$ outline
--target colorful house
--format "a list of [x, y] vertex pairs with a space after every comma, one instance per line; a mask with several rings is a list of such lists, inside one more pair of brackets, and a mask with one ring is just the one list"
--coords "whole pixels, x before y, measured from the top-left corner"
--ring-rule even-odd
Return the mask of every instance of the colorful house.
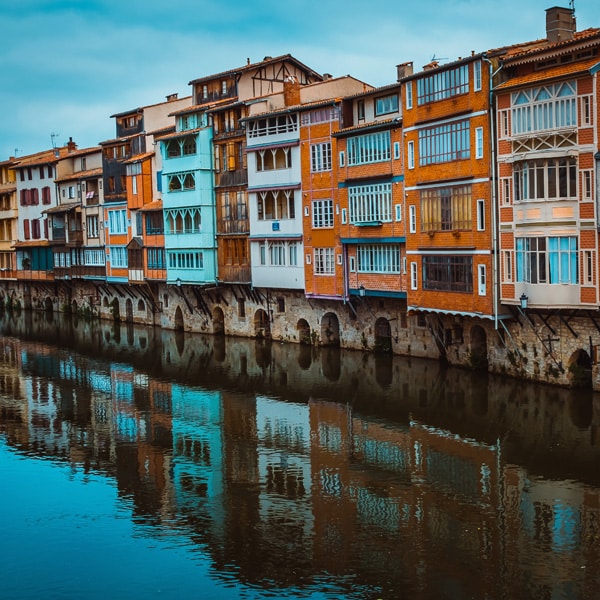
[[434, 335], [440, 355], [445, 358], [451, 345], [463, 343], [463, 329], [469, 327], [472, 354], [482, 353], [482, 360], [487, 360], [485, 327], [465, 318], [498, 320], [497, 290], [494, 282], [495, 232], [496, 228], [492, 179], [494, 168], [490, 129], [490, 64], [482, 53], [473, 55], [444, 65], [432, 62], [421, 71], [402, 78], [403, 116], [407, 234], [406, 243], [408, 286], [408, 312], [417, 314], [417, 325], [430, 330]]
[[16, 188], [15, 172], [13, 168], [14, 158], [0, 162], [0, 279], [13, 279], [16, 275], [16, 269], [13, 245], [16, 240], [17, 234], [17, 218], [18, 214]]

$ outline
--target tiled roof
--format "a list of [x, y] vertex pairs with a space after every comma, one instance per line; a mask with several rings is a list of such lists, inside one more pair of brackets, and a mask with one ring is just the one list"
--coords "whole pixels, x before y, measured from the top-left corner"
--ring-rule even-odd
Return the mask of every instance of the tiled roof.
[[221, 78], [257, 68], [274, 63], [286, 60], [293, 63], [297, 66], [310, 73], [317, 78], [321, 78], [321, 75], [311, 69], [296, 59], [290, 54], [273, 57], [266, 57], [261, 61], [254, 63], [249, 62], [245, 65], [232, 69], [200, 78], [195, 79], [189, 82], [190, 85], [205, 81]]
[[287, 114], [296, 111], [303, 111], [335, 104], [339, 102], [341, 98], [331, 98], [324, 100], [320, 100], [296, 105], [286, 106], [276, 109], [259, 113], [239, 119], [239, 122], [243, 122], [263, 118], [267, 116], [275, 116], [281, 114]]
[[64, 147], [48, 150], [47, 150], [15, 159], [16, 167], [43, 165], [57, 162], [59, 158], [64, 158], [68, 153], [68, 149]]
[[130, 135], [117, 138], [106, 140], [99, 142], [100, 146], [108, 145], [117, 143], [121, 143], [128, 140], [145, 135], [137, 131], [137, 133], [132, 134]]
[[40, 240], [19, 241], [15, 242], [12, 247], [15, 248], [40, 247], [47, 247], [51, 244], [48, 240], [38, 239]]
[[147, 135], [151, 135], [155, 137], [162, 135], [165, 133], [168, 133], [175, 130], [175, 125], [171, 125], [151, 131], [147, 132], [146, 131]]
[[83, 171], [79, 171], [61, 176], [56, 178], [55, 181], [57, 183], [82, 179], [101, 176], [103, 172], [102, 167], [97, 168]]
[[503, 90], [532, 84], [539, 81], [546, 81], [585, 73], [600, 62], [600, 57], [595, 57], [590, 59], [543, 69], [517, 77], [512, 78], [505, 82], [496, 86], [495, 90]]
[[162, 210], [163, 206], [163, 201], [161, 200], [155, 200], [145, 205], [141, 208], [140, 207], [140, 212], [146, 212]]
[[596, 28], [591, 28], [577, 32], [576, 31], [573, 38], [552, 43], [550, 43], [545, 39], [538, 40], [505, 48], [505, 53], [502, 59], [505, 64], [516, 64], [520, 62], [528, 62], [534, 59], [536, 54], [557, 51], [574, 45], [578, 46], [587, 42], [592, 42], [596, 38], [596, 43], [600, 45], [600, 29]]
[[211, 100], [204, 103], [195, 105], [178, 110], [173, 112], [168, 115], [170, 116], [176, 116], [193, 113], [202, 110], [206, 110], [215, 108], [218, 106], [229, 104], [233, 104], [237, 103], [237, 97], [232, 98], [225, 98], [218, 100]]
[[193, 135], [206, 128], [196, 128], [194, 129], [178, 131], [159, 136], [157, 137], [157, 141], [163, 141], [176, 138], [182, 137], [188, 135]]
[[147, 153], [143, 153], [135, 155], [128, 159], [124, 161], [123, 160], [123, 164], [130, 164], [142, 161], [150, 158], [154, 156], [154, 152], [145, 152]]
[[43, 214], [50, 214], [68, 212], [77, 208], [81, 206], [81, 202], [77, 201], [78, 202], [65, 203], [42, 211]]
[[387, 128], [392, 125], [402, 126], [402, 121], [401, 116], [397, 118], [387, 119], [379, 121], [375, 121], [345, 128], [331, 134], [334, 136], [343, 136], [352, 133], [359, 132], [363, 130], [369, 130], [381, 128]]

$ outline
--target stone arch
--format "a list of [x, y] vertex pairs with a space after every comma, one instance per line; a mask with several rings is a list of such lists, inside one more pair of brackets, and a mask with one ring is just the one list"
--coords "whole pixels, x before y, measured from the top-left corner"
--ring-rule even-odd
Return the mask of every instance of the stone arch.
[[109, 303], [108, 298], [109, 297], [105, 296], [103, 298], [103, 306], [104, 308], [108, 308], [109, 307]]
[[146, 306], [144, 300], [139, 298], [137, 308], [138, 312], [143, 312], [146, 310]]
[[133, 322], [133, 303], [131, 299], [127, 297], [125, 305], [126, 321], [126, 322], [130, 323]]
[[111, 303], [111, 309], [113, 317], [113, 320], [116, 322], [120, 321], [120, 307], [118, 298], [114, 297]]
[[53, 312], [53, 303], [51, 298], [50, 297], [46, 297], [44, 304], [44, 310], [48, 313]]
[[476, 325], [471, 328], [470, 337], [470, 358], [471, 366], [478, 369], [487, 369], [488, 365], [487, 335], [485, 329], [478, 325]]
[[177, 331], [183, 331], [184, 329], [184, 322], [183, 313], [180, 307], [178, 305], [177, 308], [175, 312], [174, 321], [174, 329]]
[[325, 347], [320, 350], [321, 360], [321, 367], [323, 375], [330, 381], [335, 382], [339, 380], [341, 375], [341, 352], [339, 347]]
[[300, 344], [311, 344], [311, 329], [309, 323], [304, 319], [302, 318], [298, 320], [296, 327], [298, 334]]
[[568, 362], [569, 379], [571, 387], [579, 388], [592, 389], [592, 360], [588, 353], [585, 350], [581, 349], [572, 354]]
[[254, 319], [254, 333], [257, 338], [271, 339], [270, 323], [268, 315], [266, 311], [262, 309], [258, 309], [255, 314]]
[[391, 326], [388, 320], [383, 317], [381, 317], [376, 320], [374, 330], [375, 331], [374, 348], [375, 352], [388, 353], [392, 353], [392, 339]]
[[212, 315], [213, 325], [213, 333], [216, 335], [225, 335], [225, 320], [224, 313], [221, 307], [217, 306], [218, 307], [214, 307]]
[[73, 299], [70, 306], [72, 314], [75, 315], [77, 315], [78, 309], [78, 304], [76, 300], [77, 299]]
[[340, 329], [338, 317], [335, 313], [329, 312], [325, 313], [321, 321], [321, 345], [326, 346], [339, 346], [340, 342]]

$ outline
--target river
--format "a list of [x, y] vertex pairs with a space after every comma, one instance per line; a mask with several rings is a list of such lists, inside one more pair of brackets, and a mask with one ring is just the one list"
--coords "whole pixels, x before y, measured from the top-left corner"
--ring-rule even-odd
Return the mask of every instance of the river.
[[0, 540], [0, 597], [8, 599], [271, 598], [360, 599], [600, 599], [600, 395], [587, 391], [576, 391], [448, 367], [429, 360], [170, 331], [38, 313], [24, 313], [0, 318], [0, 461], [2, 525]]

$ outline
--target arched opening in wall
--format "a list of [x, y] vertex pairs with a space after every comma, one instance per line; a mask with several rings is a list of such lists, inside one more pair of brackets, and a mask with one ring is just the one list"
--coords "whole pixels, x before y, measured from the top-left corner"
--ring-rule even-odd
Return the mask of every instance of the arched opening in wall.
[[270, 321], [267, 313], [264, 309], [260, 309], [256, 311], [254, 318], [254, 332], [256, 338], [271, 339]]
[[313, 349], [312, 346], [305, 344], [300, 344], [298, 347], [298, 366], [303, 370], [308, 370], [312, 363], [312, 353]]
[[114, 297], [111, 303], [111, 310], [114, 322], [115, 321], [116, 322], [120, 321], [120, 308], [118, 298]]
[[297, 323], [296, 330], [297, 328], [299, 339], [299, 344], [310, 345], [311, 343], [311, 331], [310, 326], [306, 320], [302, 318]]
[[340, 336], [339, 321], [337, 315], [334, 313], [328, 312], [323, 317], [321, 323], [321, 345], [326, 346], [339, 346], [340, 342]]
[[133, 322], [133, 304], [131, 299], [127, 298], [125, 306], [126, 314], [126, 322], [130, 323]]
[[46, 297], [44, 304], [44, 309], [46, 313], [54, 312], [53, 311], [53, 303], [51, 298], [50, 297]]
[[108, 297], [104, 296], [103, 301], [103, 307], [108, 309], [109, 305]]
[[146, 309], [145, 303], [143, 299], [139, 299], [137, 307], [138, 312], [144, 312]]
[[392, 340], [391, 327], [389, 322], [386, 318], [380, 317], [375, 321], [375, 330], [374, 351], [382, 353], [392, 353]]
[[570, 385], [575, 388], [592, 389], [592, 361], [588, 353], [584, 350], [580, 349], [573, 354], [569, 361], [568, 366]]
[[270, 340], [265, 340], [257, 339], [254, 346], [255, 356], [256, 363], [258, 367], [264, 370], [271, 366], [272, 358], [272, 344]]
[[213, 333], [216, 335], [225, 335], [225, 328], [224, 321], [225, 319], [223, 310], [218, 306], [214, 308], [212, 316], [213, 326]]
[[184, 329], [184, 323], [183, 314], [181, 308], [178, 306], [175, 312], [174, 323], [174, 329], [177, 331], [183, 331]]
[[487, 369], [488, 364], [487, 336], [485, 330], [481, 327], [477, 325], [472, 327], [470, 334], [470, 362], [472, 368], [479, 369]]

